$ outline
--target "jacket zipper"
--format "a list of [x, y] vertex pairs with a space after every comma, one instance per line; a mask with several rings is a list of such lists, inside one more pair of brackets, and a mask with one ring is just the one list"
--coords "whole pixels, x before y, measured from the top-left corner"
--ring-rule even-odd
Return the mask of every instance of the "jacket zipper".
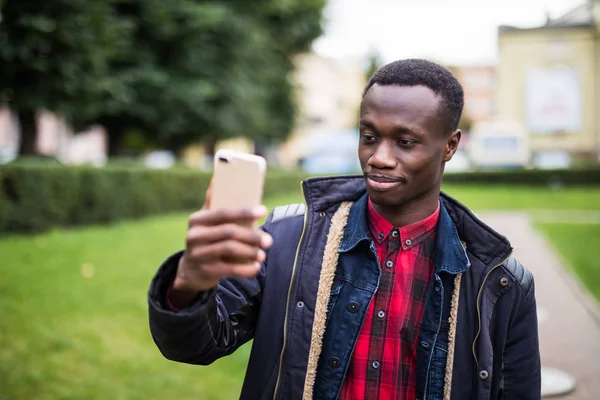
[[511, 256], [512, 251], [503, 261], [492, 268], [488, 272], [484, 278], [479, 290], [477, 297], [477, 306], [478, 326], [478, 330], [473, 342], [472, 346], [472, 350], [473, 356], [476, 362], [477, 370], [479, 370], [479, 364], [478, 359], [476, 353], [475, 347], [481, 332], [481, 309], [480, 302], [483, 289], [487, 280], [489, 276], [493, 271], [499, 267], [503, 266]]
[[[276, 384], [273, 396], [273, 400], [275, 400], [277, 395], [278, 390], [282, 371], [283, 359], [286, 347], [287, 335], [287, 330], [288, 314], [290, 305], [291, 295], [291, 291], [293, 286], [295, 275], [295, 271], [299, 254], [300, 248], [302, 244], [307, 222], [308, 204], [304, 215], [303, 226], [301, 236], [297, 247], [294, 261], [292, 269], [290, 282], [288, 290], [286, 306], [286, 310], [284, 318], [283, 337], [283, 342], [282, 349], [280, 354], [279, 363], [278, 373], [277, 377]], [[302, 183], [301, 184], [301, 188], [303, 196], [305, 197], [304, 190]]]

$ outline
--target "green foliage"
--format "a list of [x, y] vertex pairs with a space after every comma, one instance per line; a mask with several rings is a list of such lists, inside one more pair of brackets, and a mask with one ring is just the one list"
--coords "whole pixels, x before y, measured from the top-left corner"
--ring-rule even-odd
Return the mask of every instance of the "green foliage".
[[375, 73], [382, 65], [381, 66], [382, 63], [380, 59], [380, 55], [376, 53], [373, 54], [368, 57], [368, 63], [367, 67], [365, 71], [365, 81], [368, 82]]
[[84, 0], [32, 1], [6, 0], [1, 8], [2, 18], [0, 25], [0, 102], [19, 112], [46, 109], [57, 112], [69, 118], [85, 113], [88, 105], [102, 93], [117, 95], [121, 84], [109, 75], [108, 60], [124, 50], [130, 24], [116, 17], [113, 11], [116, 0], [100, 0], [89, 2]]
[[592, 211], [600, 209], [600, 185], [592, 186], [567, 186], [560, 189], [553, 189], [544, 185], [479, 184], [456, 184], [448, 183], [443, 185], [442, 190], [476, 212], [495, 210], [519, 210], [529, 213], [533, 218], [542, 217], [548, 213], [563, 213], [573, 210], [585, 210]]
[[[89, 167], [65, 167], [58, 164], [47, 164], [36, 162], [28, 162], [0, 167], [0, 233], [41, 231], [53, 227], [105, 223], [126, 219], [133, 219], [155, 214], [181, 210], [193, 210], [201, 207], [211, 174], [181, 168], [166, 170], [155, 170], [119, 166], [99, 168]], [[265, 189], [265, 197], [280, 193], [300, 193], [300, 182], [306, 176], [301, 173], [269, 173]]]
[[308, 50], [312, 41], [321, 34], [321, 13], [326, 0], [268, 0], [225, 2], [198, 0], [100, 0], [92, 2], [81, 0], [32, 1], [8, 0], [2, 6], [3, 21], [0, 25], [0, 101], [18, 112], [48, 109], [66, 116], [77, 130], [95, 122], [104, 125], [109, 131], [109, 152], [113, 155], [120, 151], [126, 131], [133, 130], [144, 132], [149, 144], [177, 150], [194, 141], [239, 136], [272, 140], [282, 139], [289, 133], [295, 113], [289, 76], [293, 69], [291, 60], [295, 54]]
[[0, 232], [23, 232], [44, 230], [56, 226], [65, 226], [109, 222], [127, 218], [137, 218], [158, 213], [176, 210], [197, 208], [201, 205], [204, 193], [209, 177], [185, 170], [173, 170], [169, 171], [122, 168], [101, 168], [85, 167], [77, 168], [57, 166], [29, 165], [15, 165], [0, 168], [0, 202], [2, 209], [0, 216]]
[[464, 113], [463, 114], [459, 122], [458, 127], [463, 133], [470, 133], [473, 126], [473, 121], [469, 116]]
[[464, 173], [448, 173], [444, 175], [444, 182], [449, 183], [505, 184], [518, 185], [548, 185], [558, 188], [564, 185], [600, 185], [600, 167], [590, 167], [592, 168], [549, 170], [526, 169], [520, 170], [490, 171], [480, 171]]

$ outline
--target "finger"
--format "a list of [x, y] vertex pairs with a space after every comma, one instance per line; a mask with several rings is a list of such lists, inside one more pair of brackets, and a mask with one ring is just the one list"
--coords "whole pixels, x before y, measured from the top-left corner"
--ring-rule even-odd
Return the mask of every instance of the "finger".
[[218, 262], [205, 267], [202, 273], [202, 279], [214, 279], [237, 278], [246, 279], [255, 277], [261, 269], [261, 264], [257, 262], [245, 263], [234, 263]]
[[273, 239], [271, 235], [269, 233], [261, 231], [262, 232], [261, 236], [261, 240], [260, 245], [263, 249], [269, 249], [273, 244]]
[[264, 206], [259, 206], [255, 208], [235, 208], [212, 210], [203, 209], [193, 214], [189, 217], [189, 226], [200, 225], [218, 225], [233, 222], [233, 223], [252, 222], [265, 216], [267, 212], [267, 208]]
[[260, 258], [264, 259], [264, 255], [261, 256], [260, 252], [264, 253], [264, 251], [255, 246], [251, 246], [234, 240], [223, 241], [199, 246], [194, 246], [188, 249], [192, 259], [198, 262], [204, 263], [216, 261], [224, 261], [232, 263], [250, 263], [256, 261]]
[[231, 270], [230, 276], [233, 277], [243, 279], [247, 279], [255, 277], [261, 269], [261, 263], [256, 263], [252, 264], [232, 265]]
[[[205, 225], [192, 226], [188, 231], [186, 241], [187, 245], [200, 244], [206, 244], [229, 240], [233, 240], [257, 247], [264, 247], [263, 244], [268, 244], [271, 236], [258, 229], [253, 229], [233, 223], [226, 224], [213, 226], [203, 226]], [[267, 234], [269, 238], [265, 238]]]

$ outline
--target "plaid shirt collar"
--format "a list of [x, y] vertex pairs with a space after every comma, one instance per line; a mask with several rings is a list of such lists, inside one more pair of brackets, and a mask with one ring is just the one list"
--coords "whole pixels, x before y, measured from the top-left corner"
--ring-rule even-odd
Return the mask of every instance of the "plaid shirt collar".
[[367, 212], [369, 223], [369, 229], [371, 236], [378, 246], [387, 240], [390, 235], [394, 238], [398, 237], [401, 242], [403, 250], [407, 250], [419, 244], [428, 237], [432, 230], [436, 228], [438, 222], [440, 210], [440, 203], [439, 201], [436, 209], [433, 214], [420, 221], [402, 227], [396, 228], [388, 221], [376, 210], [369, 196], [368, 203]]

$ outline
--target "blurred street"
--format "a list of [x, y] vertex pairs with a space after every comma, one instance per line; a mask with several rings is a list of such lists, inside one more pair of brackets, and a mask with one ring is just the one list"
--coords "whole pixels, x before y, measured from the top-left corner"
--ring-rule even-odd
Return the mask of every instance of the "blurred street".
[[[488, 213], [480, 216], [484, 221], [508, 237], [514, 248], [514, 255], [534, 274], [535, 280], [540, 332], [540, 344], [542, 367], [557, 369], [570, 375], [576, 380], [576, 390], [559, 398], [567, 400], [598, 400], [600, 391], [600, 339], [600, 310], [593, 299], [575, 280], [574, 276], [565, 269], [556, 253], [532, 226], [532, 220], [526, 213]], [[548, 383], [543, 381], [543, 387]]]

